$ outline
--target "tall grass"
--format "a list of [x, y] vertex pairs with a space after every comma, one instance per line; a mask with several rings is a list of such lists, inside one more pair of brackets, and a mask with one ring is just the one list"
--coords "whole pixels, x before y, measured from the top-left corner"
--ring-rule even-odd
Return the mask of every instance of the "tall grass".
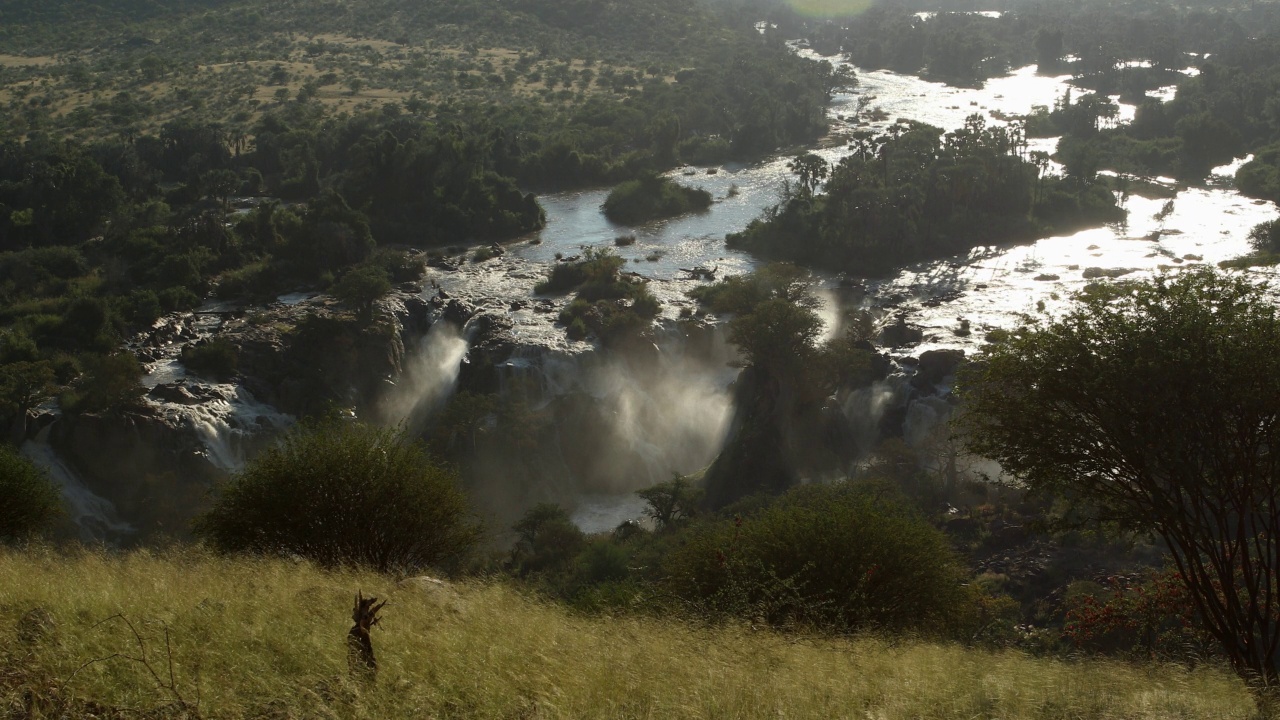
[[[48, 716], [21, 708], [44, 702], [45, 714], [56, 710], [57, 698], [176, 716], [175, 698], [140, 664], [122, 657], [86, 664], [119, 652], [139, 654], [137, 639], [117, 614], [132, 622], [162, 683], [168, 683], [170, 656], [178, 693], [205, 717], [521, 718], [1251, 718], [1256, 712], [1243, 684], [1221, 670], [1036, 659], [1014, 652], [983, 652], [950, 645], [878, 640], [803, 640], [739, 627], [699, 628], [668, 619], [581, 617], [496, 583], [472, 582], [450, 585], [357, 572], [325, 572], [299, 561], [222, 559], [195, 552], [61, 555], [46, 551], [0, 551], [0, 717]], [[373, 637], [381, 668], [375, 684], [365, 685], [348, 677], [345, 640], [355, 590], [391, 600]], [[13, 631], [26, 614], [27, 630]], [[172, 651], [164, 650], [167, 627]]]

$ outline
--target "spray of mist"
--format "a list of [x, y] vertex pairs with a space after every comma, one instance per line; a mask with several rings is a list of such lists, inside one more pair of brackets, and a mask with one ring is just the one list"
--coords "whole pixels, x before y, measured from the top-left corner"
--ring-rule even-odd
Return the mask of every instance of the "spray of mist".
[[383, 421], [389, 424], [411, 423], [426, 416], [443, 405], [453, 393], [459, 374], [461, 363], [467, 353], [468, 343], [451, 323], [437, 321], [423, 338], [417, 352], [411, 354], [394, 391], [386, 395], [380, 403], [379, 410]]

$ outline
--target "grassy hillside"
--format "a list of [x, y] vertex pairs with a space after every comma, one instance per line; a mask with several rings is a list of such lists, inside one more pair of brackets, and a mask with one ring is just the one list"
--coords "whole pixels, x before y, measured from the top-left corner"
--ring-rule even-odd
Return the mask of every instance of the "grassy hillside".
[[[301, 563], [218, 559], [197, 553], [63, 556], [43, 551], [1, 551], [0, 561], [0, 715], [7, 717], [122, 716], [125, 708], [154, 717], [182, 717], [179, 699], [203, 717], [698, 718], [1250, 718], [1255, 712], [1242, 684], [1224, 671], [1090, 661], [1072, 663], [942, 645], [870, 639], [806, 640], [738, 627], [698, 628], [659, 619], [581, 617], [499, 585], [476, 582], [454, 585], [352, 572], [329, 573]], [[373, 632], [382, 672], [373, 686], [348, 678], [344, 641], [352, 599], [356, 589], [390, 599], [383, 624]], [[115, 653], [140, 658], [143, 651], [156, 676], [140, 663]]]

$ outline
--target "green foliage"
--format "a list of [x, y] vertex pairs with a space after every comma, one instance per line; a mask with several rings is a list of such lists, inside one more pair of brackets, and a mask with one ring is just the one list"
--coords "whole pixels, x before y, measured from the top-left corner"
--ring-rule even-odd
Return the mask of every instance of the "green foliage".
[[970, 607], [961, 569], [944, 536], [921, 519], [850, 485], [800, 487], [754, 513], [697, 526], [688, 541], [668, 557], [664, 564], [670, 590], [690, 603], [712, 612], [763, 619], [773, 625], [845, 631], [864, 629], [943, 635], [963, 628]]
[[694, 516], [702, 500], [703, 492], [686, 477], [674, 474], [673, 479], [636, 492], [647, 503], [645, 514], [652, 519], [660, 530], [670, 529]]
[[563, 262], [554, 266], [547, 280], [535, 286], [535, 294], [560, 294], [568, 292], [588, 283], [599, 285], [610, 285], [616, 281], [626, 261], [608, 249], [588, 248], [584, 253], [585, 257], [581, 261]]
[[374, 303], [391, 291], [391, 283], [387, 273], [383, 268], [372, 264], [367, 264], [348, 270], [331, 289], [331, 293], [340, 300], [358, 308], [362, 316], [366, 318], [370, 317]]
[[577, 297], [560, 313], [559, 321], [567, 327], [571, 339], [581, 340], [594, 333], [603, 340], [610, 341], [630, 336], [647, 328], [660, 309], [659, 302], [648, 290], [644, 280], [621, 274], [626, 262], [609, 248], [588, 248], [581, 260], [560, 263], [554, 266], [548, 279], [535, 286], [535, 292], [540, 294], [563, 293], [577, 289]]
[[1166, 543], [1207, 631], [1215, 637], [1238, 672], [1273, 685], [1280, 673], [1270, 648], [1280, 641], [1280, 623], [1270, 608], [1279, 580], [1271, 563], [1280, 541], [1280, 517], [1270, 509], [1280, 502], [1280, 480], [1270, 448], [1279, 442], [1280, 374], [1280, 314], [1263, 289], [1246, 278], [1200, 268], [1148, 281], [1093, 285], [1077, 297], [1076, 307], [1060, 320], [1038, 322], [989, 347], [982, 361], [962, 377], [966, 438], [970, 451], [991, 459], [1035, 490], [1068, 499], [1085, 517], [1118, 522], [1129, 530], [1152, 532]]
[[354, 565], [382, 570], [413, 570], [456, 562], [474, 546], [479, 534], [453, 472], [439, 465], [400, 431], [380, 429], [358, 424], [337, 423], [296, 429], [218, 489], [213, 508], [198, 521], [197, 532], [222, 553], [297, 554], [327, 566]]
[[50, 529], [63, 512], [60, 491], [41, 469], [6, 445], [0, 445], [0, 542], [12, 542], [28, 539]]
[[59, 399], [61, 407], [67, 412], [76, 413], [82, 412], [95, 413], [113, 412], [124, 409], [137, 402], [145, 391], [141, 383], [143, 372], [141, 365], [131, 352], [121, 351], [106, 355], [86, 355], [82, 360], [84, 371], [71, 388], [64, 392]]
[[567, 512], [558, 505], [543, 502], [531, 508], [512, 528], [518, 533], [518, 540], [512, 551], [512, 564], [521, 575], [561, 570], [568, 566], [586, 545], [585, 534], [571, 521]]
[[57, 391], [56, 377], [53, 364], [47, 361], [34, 361], [23, 360], [0, 364], [0, 417], [13, 418], [24, 414], [55, 395]]
[[610, 221], [626, 225], [638, 225], [653, 220], [675, 216], [709, 208], [712, 202], [710, 193], [701, 189], [688, 188], [662, 176], [650, 176], [626, 182], [614, 188], [602, 205], [603, 212]]
[[238, 349], [226, 338], [216, 338], [211, 340], [206, 340], [183, 347], [180, 358], [183, 365], [196, 374], [219, 380], [226, 380], [235, 375], [238, 363]]
[[823, 328], [822, 321], [811, 308], [797, 305], [782, 298], [773, 298], [760, 303], [752, 312], [734, 318], [730, 326], [729, 339], [741, 352], [749, 365], [779, 370], [803, 362], [812, 356]]
[[1017, 128], [987, 127], [983, 117], [975, 115], [961, 129], [948, 133], [925, 125], [893, 126], [887, 135], [857, 134], [854, 151], [830, 171], [824, 194], [814, 194], [819, 181], [828, 171], [823, 163], [801, 157], [791, 164], [799, 183], [782, 204], [726, 240], [731, 246], [777, 258], [865, 275], [884, 272], [909, 262], [961, 252], [979, 244], [1043, 236], [1059, 229], [1123, 217], [1105, 186], [1096, 190], [1092, 174], [1081, 174], [1069, 183], [1051, 183], [1052, 195], [1046, 193], [1040, 166], [1023, 156], [1024, 141]]

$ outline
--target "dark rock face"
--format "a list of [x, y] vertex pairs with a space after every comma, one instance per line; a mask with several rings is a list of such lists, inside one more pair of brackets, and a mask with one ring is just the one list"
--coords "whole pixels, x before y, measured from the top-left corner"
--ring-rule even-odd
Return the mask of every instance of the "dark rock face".
[[362, 323], [323, 298], [305, 305], [272, 307], [260, 313], [254, 322], [234, 321], [220, 333], [238, 347], [241, 383], [262, 401], [293, 415], [314, 414], [334, 404], [356, 408], [358, 412], [371, 409], [389, 379], [400, 376], [408, 347], [429, 330], [436, 307], [416, 294], [397, 292], [379, 301], [378, 321]]
[[918, 363], [916, 374], [912, 381], [913, 386], [919, 389], [927, 389], [942, 383], [947, 377], [952, 376], [965, 360], [965, 352], [961, 350], [931, 350], [921, 354]]
[[509, 359], [516, 350], [517, 344], [512, 332], [513, 322], [506, 316], [483, 312], [473, 315], [463, 329], [469, 338], [469, 345], [467, 356], [460, 369], [458, 387], [474, 393], [495, 393], [500, 387], [499, 365]]
[[896, 322], [883, 328], [881, 334], [881, 342], [888, 347], [899, 347], [916, 344], [923, 340], [923, 330], [907, 324], [904, 316], [899, 316]]
[[220, 474], [208, 461], [204, 446], [190, 428], [175, 424], [153, 406], [140, 406], [103, 415], [89, 414], [61, 417], [53, 425], [49, 440], [60, 454], [79, 470], [90, 489], [113, 502], [121, 514], [138, 527], [164, 528], [166, 532], [181, 536], [188, 531], [190, 519], [205, 506], [208, 488]]
[[780, 494], [800, 481], [796, 463], [789, 453], [783, 421], [783, 409], [786, 405], [780, 385], [765, 373], [755, 368], [748, 368], [741, 373], [735, 388], [735, 413], [724, 450], [707, 470], [704, 479], [707, 506], [721, 508], [747, 496], [758, 493]]

